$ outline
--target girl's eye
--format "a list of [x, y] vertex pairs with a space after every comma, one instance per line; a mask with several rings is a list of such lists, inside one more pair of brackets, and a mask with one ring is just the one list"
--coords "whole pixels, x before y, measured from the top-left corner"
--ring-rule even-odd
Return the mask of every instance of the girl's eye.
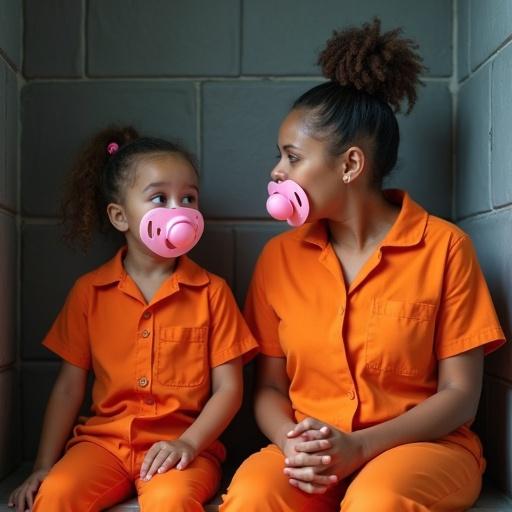
[[185, 204], [193, 204], [196, 200], [195, 196], [191, 195], [187, 195], [182, 198], [182, 203]]
[[156, 204], [164, 204], [168, 201], [167, 200], [166, 196], [162, 194], [158, 194], [151, 199], [152, 202]]
[[300, 159], [295, 155], [293, 154], [289, 154], [288, 156], [288, 160], [292, 163], [296, 162]]

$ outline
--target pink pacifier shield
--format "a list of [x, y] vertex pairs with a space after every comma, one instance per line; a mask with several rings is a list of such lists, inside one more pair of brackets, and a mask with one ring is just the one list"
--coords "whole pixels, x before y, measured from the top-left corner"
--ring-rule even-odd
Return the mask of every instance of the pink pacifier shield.
[[288, 180], [279, 183], [271, 181], [268, 185], [268, 189], [269, 197], [266, 204], [267, 210], [272, 217], [278, 220], [286, 220], [290, 226], [300, 226], [305, 222], [309, 213], [309, 202], [306, 193], [297, 183], [292, 180]]
[[180, 208], [155, 208], [147, 212], [141, 220], [140, 227], [140, 237], [144, 244], [152, 251], [160, 256], [168, 258], [177, 257], [191, 250], [199, 240], [204, 230], [204, 221], [201, 213], [197, 210], [190, 208], [178, 207]]

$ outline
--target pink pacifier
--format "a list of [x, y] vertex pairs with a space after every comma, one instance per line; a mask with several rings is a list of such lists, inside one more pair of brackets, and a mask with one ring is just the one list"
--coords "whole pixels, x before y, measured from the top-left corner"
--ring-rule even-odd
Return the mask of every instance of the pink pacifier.
[[278, 183], [273, 181], [269, 182], [268, 187], [269, 196], [267, 200], [266, 207], [269, 214], [274, 218], [278, 220], [286, 220], [290, 226], [300, 226], [305, 222], [309, 213], [309, 202], [306, 193], [297, 183], [292, 180], [288, 180]]
[[197, 210], [190, 208], [183, 207], [173, 208], [166, 208], [160, 207], [149, 210], [143, 217], [140, 224], [140, 236], [144, 244], [155, 253], [166, 258], [177, 257], [191, 250], [199, 240], [204, 230], [204, 221], [201, 213]]

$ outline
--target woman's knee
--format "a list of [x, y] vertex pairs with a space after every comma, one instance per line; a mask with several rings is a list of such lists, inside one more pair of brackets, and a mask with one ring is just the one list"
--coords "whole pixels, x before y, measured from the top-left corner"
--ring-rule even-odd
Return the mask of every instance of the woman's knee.
[[352, 491], [348, 490], [341, 504], [341, 512], [366, 512], [372, 510], [377, 510], [380, 512], [391, 512], [402, 511], [421, 512], [429, 510], [421, 504], [416, 502], [410, 498], [391, 488], [377, 486], [373, 486], [363, 491]]

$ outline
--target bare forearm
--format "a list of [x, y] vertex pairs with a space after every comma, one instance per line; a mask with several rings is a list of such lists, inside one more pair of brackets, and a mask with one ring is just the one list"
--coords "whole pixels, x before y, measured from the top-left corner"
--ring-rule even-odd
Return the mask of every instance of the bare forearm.
[[61, 386], [57, 384], [52, 392], [46, 409], [45, 414], [38, 452], [34, 466], [34, 470], [51, 467], [60, 458], [65, 444], [73, 427], [84, 397], [84, 391], [79, 390], [73, 392], [69, 392]]
[[475, 413], [475, 398], [458, 389], [450, 388], [440, 391], [412, 409], [398, 417], [388, 421], [360, 431], [354, 432], [352, 435], [359, 439], [362, 444], [366, 460], [370, 460], [382, 452], [399, 445], [408, 443], [435, 440], [451, 432], [473, 418]]
[[255, 401], [255, 413], [258, 425], [262, 431], [270, 441], [282, 448], [282, 444], [286, 438], [286, 433], [290, 431], [295, 425], [293, 409], [289, 398], [277, 390], [270, 387], [261, 387], [257, 393]]
[[201, 413], [194, 422], [179, 438], [193, 447], [198, 454], [208, 447], [219, 437], [229, 424], [241, 406], [242, 396], [242, 388], [234, 389], [219, 390], [213, 394], [206, 404]]

